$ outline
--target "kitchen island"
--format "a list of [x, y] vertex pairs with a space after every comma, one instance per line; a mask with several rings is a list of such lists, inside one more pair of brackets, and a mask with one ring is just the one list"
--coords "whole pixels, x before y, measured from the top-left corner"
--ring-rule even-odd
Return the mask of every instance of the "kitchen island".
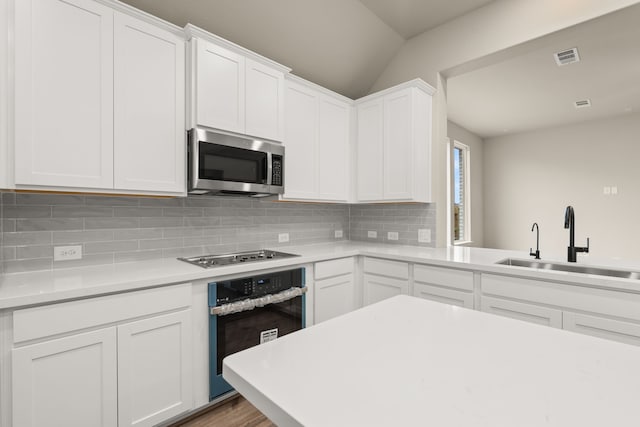
[[265, 344], [229, 356], [224, 360], [223, 377], [278, 426], [492, 426], [636, 426], [640, 424], [640, 348], [403, 295], [374, 304]]

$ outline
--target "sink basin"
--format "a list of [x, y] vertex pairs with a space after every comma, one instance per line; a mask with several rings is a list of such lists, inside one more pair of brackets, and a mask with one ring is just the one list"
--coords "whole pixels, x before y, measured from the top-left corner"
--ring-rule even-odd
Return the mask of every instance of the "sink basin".
[[620, 278], [640, 280], [640, 272], [623, 270], [611, 269], [580, 265], [573, 265], [560, 263], [546, 262], [538, 260], [508, 258], [497, 262], [495, 264], [523, 267], [542, 270], [563, 271], [567, 272]]

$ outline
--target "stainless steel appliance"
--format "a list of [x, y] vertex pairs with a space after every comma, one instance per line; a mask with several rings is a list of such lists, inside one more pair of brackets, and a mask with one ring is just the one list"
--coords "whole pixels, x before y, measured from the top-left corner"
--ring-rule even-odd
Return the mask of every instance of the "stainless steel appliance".
[[298, 255], [281, 252], [265, 249], [260, 249], [262, 250], [216, 255], [208, 255], [185, 258], [178, 258], [178, 260], [184, 261], [205, 268], [210, 268], [231, 265], [240, 263], [255, 262], [286, 258], [300, 256]]
[[208, 288], [209, 312], [209, 339], [210, 401], [233, 389], [222, 377], [222, 360], [229, 355], [301, 329], [305, 327], [305, 268], [298, 268], [284, 271], [257, 274], [249, 277], [209, 283]]
[[281, 144], [243, 137], [213, 132], [202, 129], [195, 128], [188, 131], [188, 193], [195, 195], [225, 195], [259, 197], [271, 196], [284, 193], [284, 148]]

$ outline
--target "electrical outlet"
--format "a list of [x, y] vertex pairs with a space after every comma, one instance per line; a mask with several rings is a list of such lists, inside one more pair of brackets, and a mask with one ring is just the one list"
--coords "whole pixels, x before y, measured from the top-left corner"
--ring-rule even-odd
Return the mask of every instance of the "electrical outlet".
[[418, 241], [421, 243], [430, 243], [431, 241], [431, 230], [429, 229], [419, 229], [418, 232]]
[[606, 185], [603, 189], [603, 194], [606, 195], [610, 195], [611, 193], [611, 187], [607, 186]]
[[335, 230], [334, 234], [335, 238], [342, 238], [343, 236], [343, 230]]
[[289, 233], [282, 233], [278, 234], [278, 242], [281, 243], [289, 242]]
[[612, 195], [616, 195], [618, 194], [618, 190], [617, 186], [612, 186], [611, 189], [611, 193]]
[[387, 239], [391, 241], [397, 241], [399, 237], [398, 234], [398, 232], [388, 232], [387, 235]]
[[367, 237], [370, 238], [377, 238], [377, 231], [371, 231], [371, 230], [367, 232]]
[[76, 260], [82, 258], [82, 248], [81, 244], [76, 246], [60, 246], [54, 247], [54, 261]]

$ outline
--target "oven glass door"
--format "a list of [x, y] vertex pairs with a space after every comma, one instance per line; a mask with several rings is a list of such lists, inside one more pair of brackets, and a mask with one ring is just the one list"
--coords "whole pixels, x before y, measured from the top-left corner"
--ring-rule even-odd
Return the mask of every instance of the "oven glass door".
[[210, 400], [233, 389], [222, 377], [222, 364], [224, 357], [301, 329], [305, 326], [304, 306], [305, 296], [299, 296], [277, 304], [272, 304], [246, 311], [222, 316], [210, 315], [210, 371]]
[[268, 158], [267, 153], [259, 151], [250, 150], [207, 142], [199, 141], [199, 168], [198, 175], [200, 179], [247, 183], [264, 184], [268, 184]]

